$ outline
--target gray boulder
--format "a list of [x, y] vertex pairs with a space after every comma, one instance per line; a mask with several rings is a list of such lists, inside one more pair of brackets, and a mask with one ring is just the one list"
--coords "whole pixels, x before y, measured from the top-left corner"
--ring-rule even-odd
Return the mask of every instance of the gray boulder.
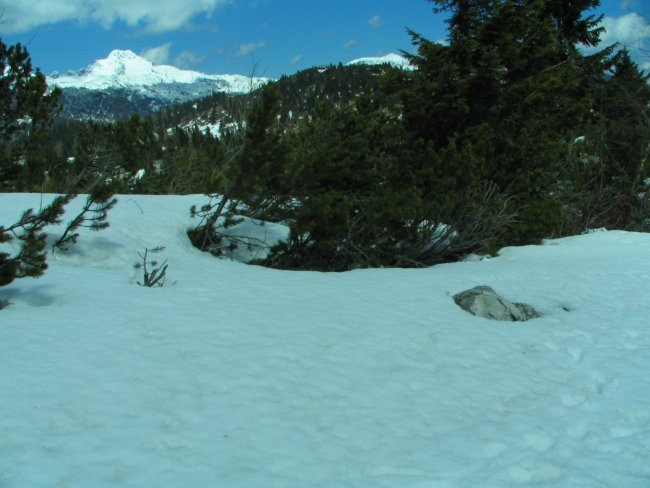
[[459, 293], [453, 296], [455, 303], [465, 310], [477, 316], [498, 320], [507, 321], [524, 321], [541, 316], [532, 306], [522, 303], [514, 303], [504, 298], [497, 293], [489, 286], [478, 286], [473, 288]]

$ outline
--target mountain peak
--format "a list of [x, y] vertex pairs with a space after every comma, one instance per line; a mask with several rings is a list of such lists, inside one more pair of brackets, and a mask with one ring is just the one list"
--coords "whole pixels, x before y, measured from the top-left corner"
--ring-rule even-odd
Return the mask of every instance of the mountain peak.
[[137, 58], [142, 59], [141, 57], [137, 55], [132, 51], [127, 49], [128, 50], [123, 50], [115, 49], [110, 52], [107, 58], [108, 59], [124, 59], [131, 58], [129, 59]]
[[102, 60], [97, 60], [94, 64], [103, 62], [112, 64], [121, 65], [131, 64], [135, 63], [141, 65], [153, 66], [153, 64], [149, 61], [130, 50], [119, 50], [115, 49], [117, 50], [112, 50], [106, 58]]
[[156, 70], [152, 63], [129, 50], [112, 50], [107, 58], [98, 60], [88, 67], [85, 72], [89, 77], [91, 76], [97, 81], [101, 80], [108, 84], [112, 84], [116, 83], [121, 85], [134, 83], [147, 85], [157, 82]]
[[183, 70], [169, 65], [155, 65], [149, 61], [130, 50], [112, 50], [107, 57], [96, 61], [83, 70], [66, 75], [50, 76], [50, 83], [63, 88], [82, 88], [92, 90], [102, 90], [114, 88], [122, 88], [148, 91], [152, 87], [161, 85], [186, 84], [201, 82], [215, 82], [215, 91], [245, 92], [268, 81], [264, 78], [251, 79], [240, 75], [212, 75], [189, 70]]

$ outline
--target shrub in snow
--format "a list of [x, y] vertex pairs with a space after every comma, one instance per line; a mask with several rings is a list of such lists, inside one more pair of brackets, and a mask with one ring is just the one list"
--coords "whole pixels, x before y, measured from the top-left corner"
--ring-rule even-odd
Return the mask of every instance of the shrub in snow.
[[142, 262], [136, 264], [135, 267], [143, 270], [143, 280], [137, 282], [139, 285], [147, 287], [160, 287], [164, 286], [166, 279], [166, 272], [168, 267], [167, 260], [160, 264], [155, 260], [149, 259], [149, 254], [161, 252], [165, 249], [163, 245], [152, 249], [146, 248], [144, 254], [138, 253], [142, 260]]
[[0, 252], [0, 286], [7, 285], [17, 278], [28, 277], [38, 277], [47, 269], [46, 256], [46, 241], [47, 235], [43, 229], [48, 225], [60, 223], [63, 212], [66, 204], [72, 200], [73, 195], [57, 196], [51, 204], [36, 212], [32, 209], [25, 210], [19, 220], [8, 227], [0, 226], [0, 243], [8, 243], [15, 240], [19, 241], [18, 249], [13, 254], [9, 248]]
[[282, 156], [286, 151], [283, 145], [277, 119], [280, 100], [279, 90], [277, 84], [268, 84], [261, 89], [247, 116], [246, 122], [240, 130], [225, 134], [222, 138], [225, 162], [219, 174], [213, 178], [205, 178], [213, 181], [214, 189], [207, 194], [210, 198], [208, 203], [200, 207], [192, 206], [191, 215], [200, 219], [198, 225], [188, 233], [193, 244], [198, 248], [219, 256], [225, 251], [234, 251], [238, 245], [231, 236], [224, 240], [225, 230], [241, 222], [240, 212], [254, 218], [271, 213], [279, 199], [269, 189], [276, 185], [276, 180], [281, 171]]
[[[0, 226], [0, 243], [6, 244], [0, 251], [0, 286], [8, 285], [17, 278], [41, 276], [47, 268], [47, 253], [46, 248], [47, 234], [44, 229], [48, 226], [60, 224], [67, 205], [75, 198], [74, 194], [56, 196], [51, 203], [36, 212], [32, 209], [25, 210], [18, 221], [7, 227]], [[61, 249], [65, 249], [66, 245], [77, 241], [78, 233], [73, 232], [81, 226], [85, 226], [95, 230], [100, 230], [108, 226], [106, 220], [106, 213], [117, 201], [109, 194], [104, 194], [102, 204], [98, 199], [97, 195], [88, 197], [88, 201], [79, 215], [71, 221], [63, 235], [56, 241], [55, 246]], [[94, 213], [91, 217], [86, 216], [87, 212]], [[11, 246], [16, 240], [18, 245]], [[6, 306], [6, 301], [0, 307]], [[92, 207], [97, 204], [97, 208]]]

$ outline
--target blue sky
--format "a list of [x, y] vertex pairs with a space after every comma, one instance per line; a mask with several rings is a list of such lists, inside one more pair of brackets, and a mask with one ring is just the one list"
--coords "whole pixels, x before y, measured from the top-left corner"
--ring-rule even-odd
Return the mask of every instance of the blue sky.
[[[34, 64], [47, 74], [83, 68], [97, 59], [106, 57], [112, 49], [129, 49], [146, 57], [156, 64], [168, 64], [209, 73], [230, 73], [276, 77], [316, 65], [344, 62], [363, 56], [374, 56], [411, 49], [410, 39], [406, 32], [407, 26], [433, 40], [443, 40], [446, 36], [444, 18], [432, 14], [432, 4], [424, 0], [113, 0], [0, 0], [0, 36], [6, 44], [22, 43], [28, 46]], [[608, 31], [604, 40], [608, 43], [619, 41], [635, 49], [634, 54], [638, 63], [650, 69], [650, 7], [647, 0], [604, 0], [596, 13], [603, 13]]]

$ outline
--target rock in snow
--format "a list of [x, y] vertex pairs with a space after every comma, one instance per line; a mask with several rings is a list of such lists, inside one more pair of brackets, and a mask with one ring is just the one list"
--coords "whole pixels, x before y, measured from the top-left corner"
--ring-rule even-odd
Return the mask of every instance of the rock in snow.
[[524, 321], [541, 316], [532, 306], [522, 303], [513, 303], [501, 296], [488, 286], [478, 286], [473, 288], [459, 293], [453, 296], [455, 303], [465, 310], [477, 316], [498, 320], [507, 321]]

